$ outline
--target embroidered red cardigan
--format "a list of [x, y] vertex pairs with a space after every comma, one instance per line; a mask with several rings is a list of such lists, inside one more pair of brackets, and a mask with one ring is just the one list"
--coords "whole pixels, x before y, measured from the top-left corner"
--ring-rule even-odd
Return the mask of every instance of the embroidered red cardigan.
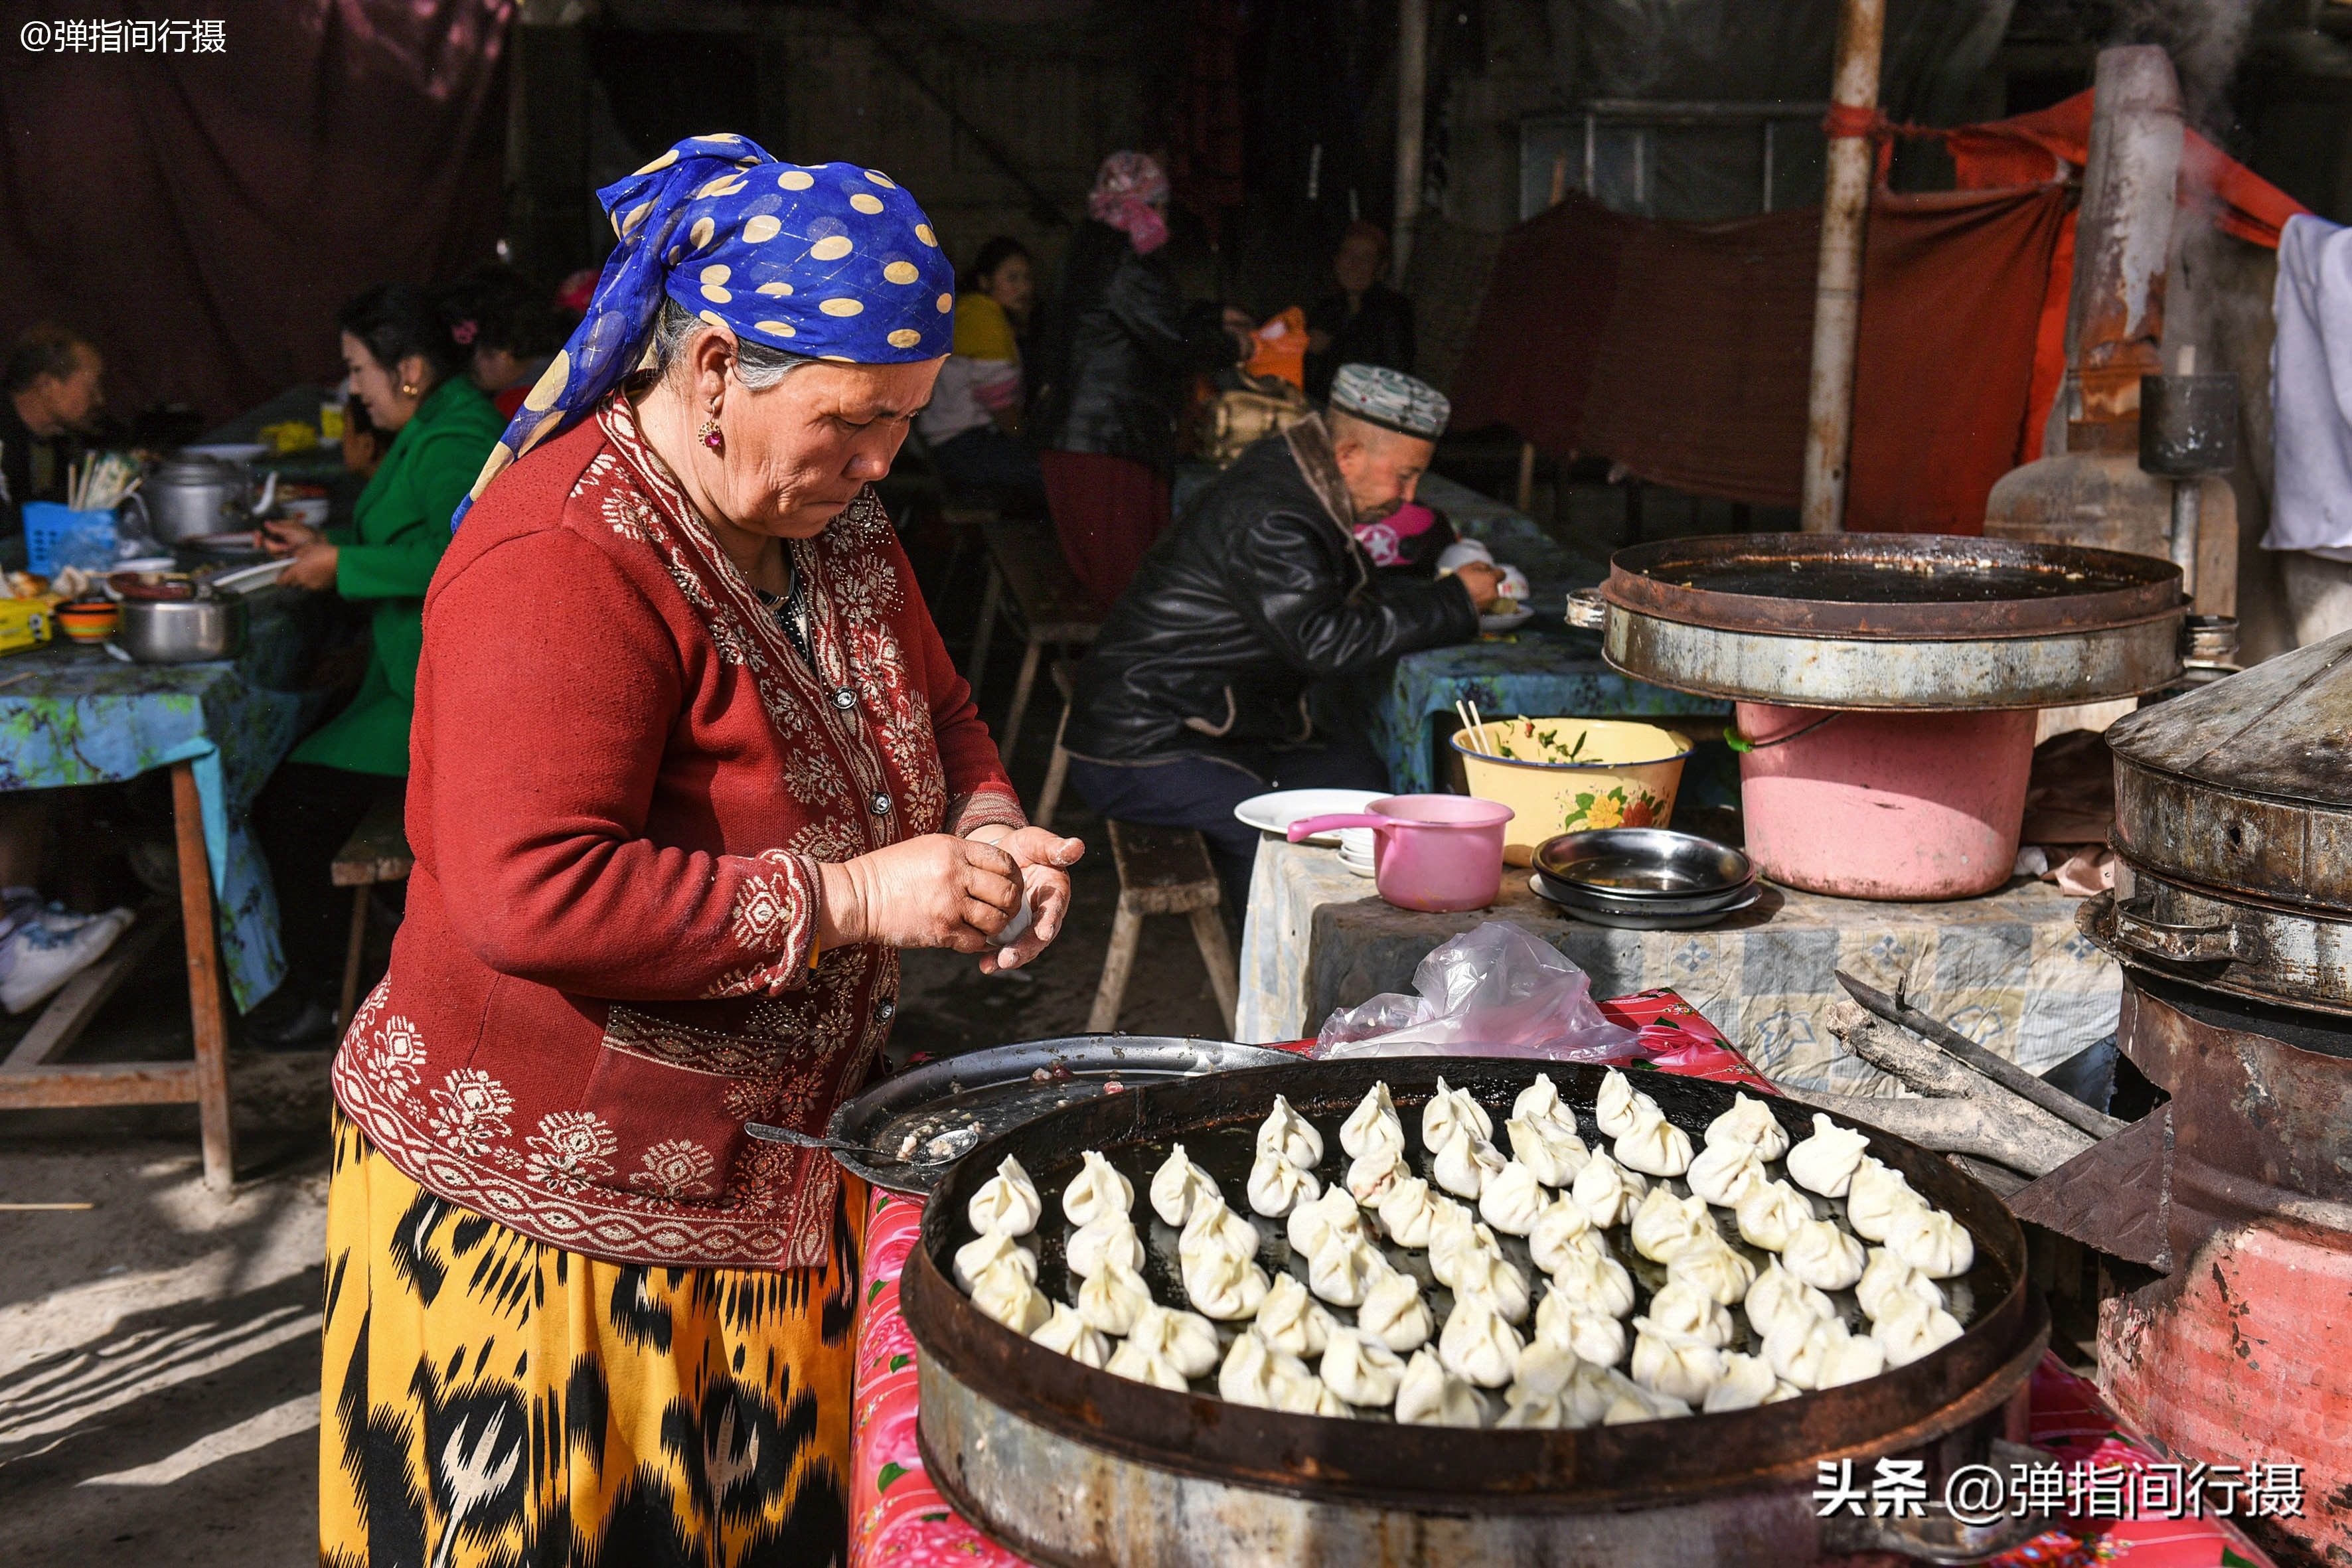
[[837, 1100], [865, 1083], [895, 1010], [896, 953], [866, 944], [810, 956], [820, 889], [815, 867], [923, 834], [1024, 820], [964, 682], [949, 659], [881, 508], [867, 490], [817, 538], [791, 544], [808, 606], [813, 670], [707, 533], [618, 401], [501, 475], [456, 535], [426, 596], [404, 826], [415, 861], [388, 975], [354, 1017], [333, 1066], [336, 1100], [393, 1163], [428, 1190], [545, 1241], [607, 1259], [671, 1265], [800, 1267], [822, 1263], [829, 1248], [838, 1176], [828, 1157], [750, 1140], [743, 1124], [761, 1120], [818, 1132]]

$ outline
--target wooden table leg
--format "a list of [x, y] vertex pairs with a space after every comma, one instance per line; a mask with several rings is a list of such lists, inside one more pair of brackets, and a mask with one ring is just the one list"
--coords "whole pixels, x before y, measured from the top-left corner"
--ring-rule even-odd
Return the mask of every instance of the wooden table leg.
[[234, 1183], [234, 1163], [226, 1059], [226, 1029], [208, 858], [204, 834], [200, 799], [191, 763], [174, 763], [172, 773], [184, 945], [187, 968], [205, 1182], [214, 1190], [227, 1190]]

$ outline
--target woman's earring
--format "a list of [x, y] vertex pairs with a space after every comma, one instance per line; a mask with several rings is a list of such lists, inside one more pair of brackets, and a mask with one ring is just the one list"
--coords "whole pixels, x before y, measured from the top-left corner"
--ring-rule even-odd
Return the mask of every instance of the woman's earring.
[[415, 396], [420, 389], [415, 384], [402, 382], [399, 390], [404, 396]]
[[703, 421], [698, 433], [702, 444], [714, 452], [719, 452], [723, 447], [723, 441], [717, 420], [713, 417]]

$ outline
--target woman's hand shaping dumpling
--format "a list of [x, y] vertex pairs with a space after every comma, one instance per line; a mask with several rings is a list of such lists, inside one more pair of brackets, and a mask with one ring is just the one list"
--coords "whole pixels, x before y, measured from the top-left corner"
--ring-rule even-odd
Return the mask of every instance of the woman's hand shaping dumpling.
[[[981, 968], [985, 974], [1018, 968], [1033, 961], [1056, 938], [1069, 907], [1070, 892], [1067, 868], [1077, 863], [1086, 851], [1082, 841], [1033, 826], [1009, 830], [991, 827], [976, 830], [975, 841], [989, 843], [1011, 856], [1016, 862], [1025, 904], [1031, 918], [1025, 929], [1019, 927], [1018, 916], [999, 932], [1000, 945], [982, 958]], [[1014, 935], [1008, 946], [1001, 942], [1007, 931]]]
[[[873, 942], [896, 948], [941, 948], [983, 955], [982, 969], [989, 973], [1027, 963], [1057, 935], [1069, 902], [1066, 867], [1084, 854], [1082, 843], [1031, 828], [998, 830], [988, 838], [936, 834], [919, 837], [840, 863], [824, 863], [818, 939], [824, 948]], [[1008, 945], [1000, 939], [1023, 908], [1024, 895], [1034, 916], [1028, 930]]]

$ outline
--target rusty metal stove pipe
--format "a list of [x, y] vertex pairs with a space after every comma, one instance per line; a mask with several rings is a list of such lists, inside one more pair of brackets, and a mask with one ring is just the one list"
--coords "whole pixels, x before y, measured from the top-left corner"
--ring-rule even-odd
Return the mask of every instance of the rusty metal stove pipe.
[[2068, 368], [2063, 394], [2069, 413], [2067, 450], [2120, 450], [2136, 445], [2141, 375], [2160, 372], [2165, 288], [2184, 126], [2177, 79], [2165, 49], [2152, 45], [2108, 48], [2097, 56], [2094, 110], [2077, 226], [2076, 257], [2065, 336]]

